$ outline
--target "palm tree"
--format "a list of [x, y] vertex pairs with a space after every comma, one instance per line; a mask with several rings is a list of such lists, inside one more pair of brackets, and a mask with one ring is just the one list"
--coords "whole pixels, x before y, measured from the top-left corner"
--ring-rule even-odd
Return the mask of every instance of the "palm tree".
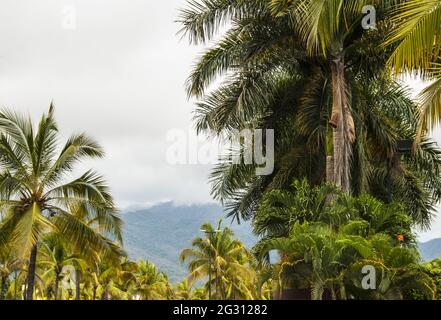
[[22, 268], [23, 261], [15, 257], [10, 247], [0, 248], [0, 300], [4, 300], [6, 296], [7, 288], [7, 282], [12, 273], [16, 272]]
[[93, 300], [95, 300], [97, 296], [101, 296], [101, 300], [120, 299], [128, 299], [130, 295], [128, 288], [130, 284], [136, 281], [135, 273], [137, 269], [137, 264], [124, 257], [120, 257], [119, 259], [106, 259], [97, 263], [92, 274], [94, 279], [93, 288]]
[[225, 299], [252, 299], [253, 295], [252, 289], [246, 285], [250, 283], [249, 278], [252, 274], [247, 266], [250, 258], [248, 253], [244, 246], [240, 241], [233, 238], [233, 232], [228, 228], [221, 229], [221, 221], [218, 226], [218, 233], [211, 224], [204, 224], [202, 228], [207, 234], [207, 238], [196, 237], [192, 243], [193, 248], [183, 250], [180, 257], [181, 262], [189, 261], [188, 267], [190, 272], [187, 280], [191, 283], [196, 280], [205, 279], [208, 275], [211, 279], [206, 284], [209, 293], [213, 287], [214, 289], [216, 300]]
[[324, 223], [335, 228], [339, 228], [344, 224], [354, 221], [360, 226], [359, 222], [366, 223], [371, 233], [384, 233], [394, 237], [399, 234], [403, 235], [409, 244], [416, 240], [411, 230], [413, 222], [402, 206], [396, 203], [386, 204], [369, 195], [363, 195], [356, 197], [345, 194], [329, 184], [313, 187], [305, 179], [301, 181], [294, 181], [290, 190], [271, 190], [264, 195], [257, 214], [253, 222], [254, 233], [260, 236], [262, 243], [271, 238], [284, 237], [289, 235], [293, 226], [298, 223], [311, 222], [317, 222]]
[[[354, 0], [348, 1], [337, 0], [316, 2], [307, 0], [301, 1], [280, 0], [247, 2], [238, 0], [227, 2], [221, 1], [211, 1], [189, 2], [189, 8], [182, 11], [181, 21], [192, 42], [203, 42], [211, 38], [226, 19], [233, 20], [233, 26], [219, 45], [203, 56], [190, 78], [188, 91], [191, 95], [200, 96], [217, 75], [226, 71], [231, 67], [238, 69], [248, 81], [243, 86], [243, 90], [233, 86], [228, 87], [232, 94], [236, 93], [241, 98], [237, 115], [232, 114], [232, 100], [226, 100], [230, 108], [225, 112], [216, 114], [217, 118], [209, 119], [213, 122], [231, 115], [233, 121], [230, 125], [237, 123], [240, 116], [258, 113], [262, 104], [268, 102], [272, 88], [271, 78], [266, 78], [266, 88], [257, 82], [255, 77], [250, 77], [249, 73], [263, 74], [266, 70], [274, 73], [273, 64], [291, 64], [291, 69], [306, 60], [319, 62], [331, 75], [330, 84], [332, 88], [332, 109], [329, 122], [335, 129], [333, 146], [334, 158], [331, 162], [334, 166], [334, 173], [330, 180], [347, 191], [351, 190], [350, 178], [351, 170], [352, 145], [356, 139], [355, 124], [351, 108], [350, 87], [351, 82], [347, 79], [351, 61], [346, 59], [346, 54], [355, 48], [363, 35], [361, 22], [363, 7], [379, 2]], [[279, 32], [280, 39], [269, 37], [262, 42], [261, 37], [254, 39], [252, 47], [247, 46], [249, 35], [254, 36], [259, 27], [250, 24], [250, 17], [264, 23], [268, 21], [268, 10], [277, 18], [273, 26], [277, 24], [287, 26], [284, 32]], [[254, 69], [247, 64], [242, 64], [241, 56], [249, 56], [264, 55], [263, 60], [255, 60], [254, 64], [258, 61], [263, 67]], [[273, 61], [267, 56], [276, 50], [278, 58]], [[260, 28], [268, 36], [275, 30]], [[253, 87], [257, 87], [257, 95], [250, 94]], [[220, 90], [212, 96], [221, 95], [225, 90]], [[256, 102], [251, 105], [244, 105], [252, 99]], [[244, 51], [243, 55], [236, 47], [240, 47]], [[277, 47], [279, 40], [283, 47]], [[228, 81], [234, 83], [234, 76]], [[214, 101], [208, 99], [208, 105]], [[281, 51], [287, 47], [287, 52]]]
[[29, 262], [26, 299], [32, 300], [33, 296], [38, 245], [44, 235], [50, 232], [59, 232], [73, 245], [85, 252], [92, 250], [101, 251], [111, 251], [113, 245], [104, 239], [91, 228], [73, 215], [71, 211], [72, 205], [87, 208], [88, 214], [101, 221], [103, 230], [118, 235], [121, 223], [107, 186], [102, 177], [93, 171], [88, 171], [76, 179], [69, 181], [68, 177], [78, 162], [84, 159], [102, 157], [104, 153], [101, 148], [95, 141], [83, 134], [73, 135], [60, 151], [57, 146], [58, 128], [53, 116], [54, 110], [52, 105], [47, 114], [43, 116], [35, 129], [30, 119], [7, 110], [0, 112], [0, 207], [4, 216], [0, 226], [0, 247], [11, 243], [20, 255], [29, 255]]
[[441, 1], [437, 0], [410, 0], [406, 1], [398, 1], [398, 5], [391, 10], [390, 17], [391, 24], [394, 26], [389, 38], [385, 43], [387, 45], [392, 45], [396, 47], [390, 58], [389, 63], [395, 73], [399, 75], [405, 73], [420, 77], [424, 80], [433, 81], [421, 93], [419, 97], [420, 103], [420, 122], [418, 128], [418, 136], [419, 138], [426, 129], [432, 129], [439, 124], [441, 117], [441, 78], [440, 59], [441, 47], [440, 38], [441, 32], [439, 26], [441, 23]]
[[80, 205], [71, 206], [71, 213], [78, 219], [90, 228], [93, 229], [102, 240], [110, 244], [110, 250], [101, 250], [94, 249], [85, 251], [83, 248], [74, 246], [71, 249], [76, 256], [81, 258], [72, 262], [75, 268], [75, 300], [81, 300], [81, 278], [88, 266], [93, 266], [99, 261], [117, 261], [125, 254], [120, 246], [112, 241], [111, 239], [122, 239], [122, 231], [121, 220], [110, 216], [104, 216], [97, 217], [93, 214], [90, 213], [89, 208]]
[[436, 298], [437, 300], [441, 300], [441, 259], [436, 259], [424, 265], [425, 269], [425, 273], [435, 281], [437, 288]]
[[192, 300], [193, 292], [192, 288], [192, 284], [190, 283], [189, 282], [187, 278], [183, 279], [180, 283], [176, 284], [174, 289], [176, 298], [178, 300]]
[[[435, 292], [433, 280], [417, 267], [419, 259], [415, 246], [401, 246], [389, 235], [378, 233], [366, 236], [360, 224], [364, 222], [359, 220], [341, 225], [339, 230], [322, 223], [296, 223], [288, 237], [269, 239], [266, 243], [264, 253], [270, 250], [279, 250], [281, 257], [281, 262], [275, 266], [275, 272], [280, 288], [310, 288], [312, 300], [321, 300], [328, 289], [331, 299], [403, 299], [406, 290], [418, 290], [427, 298], [432, 299]], [[362, 287], [361, 270], [366, 265], [374, 266], [376, 270], [377, 286], [372, 290], [367, 290]]]
[[[428, 298], [433, 297], [433, 284], [418, 268], [419, 257], [416, 253], [415, 236], [412, 231], [412, 221], [399, 204], [384, 204], [371, 196], [365, 195], [353, 197], [327, 185], [313, 188], [305, 180], [294, 182], [291, 192], [273, 190], [264, 196], [262, 205], [254, 223], [254, 231], [262, 238], [253, 250], [265, 265], [270, 250], [278, 250], [282, 261], [274, 267], [273, 276], [279, 284], [279, 291], [284, 288], [311, 289], [313, 299], [322, 299], [327, 289], [331, 297], [343, 299], [354, 297], [361, 298], [385, 299], [395, 293], [395, 297], [402, 299], [405, 291], [410, 288], [421, 291]], [[377, 273], [383, 275], [378, 280], [378, 291], [366, 293], [361, 289], [361, 267], [373, 264], [377, 269]], [[396, 235], [403, 235], [405, 240], [400, 245], [396, 239]]]
[[344, 1], [340, 0], [318, 1], [302, 0], [293, 2], [288, 0], [271, 0], [271, 9], [275, 15], [289, 14], [293, 16], [301, 37], [306, 44], [307, 51], [312, 55], [321, 55], [326, 61], [330, 68], [332, 77], [332, 112], [329, 122], [334, 129], [334, 141], [333, 145], [334, 155], [332, 162], [334, 166], [334, 175], [331, 181], [348, 193], [351, 189], [350, 179], [351, 169], [352, 145], [356, 138], [354, 118], [351, 108], [350, 93], [351, 89], [347, 80], [347, 70], [346, 53], [361, 37], [361, 19], [363, 7], [374, 4], [379, 1], [357, 0]]
[[135, 272], [136, 282], [133, 289], [134, 294], [138, 296], [144, 300], [151, 300], [166, 299], [168, 296], [169, 287], [168, 280], [167, 276], [163, 273], [159, 272], [156, 266], [150, 262], [146, 261], [139, 261], [137, 271]]
[[[348, 294], [356, 296], [360, 299], [387, 300], [398, 300], [407, 299], [409, 292], [416, 293], [426, 299], [434, 299], [436, 292], [436, 286], [433, 278], [426, 274], [424, 270], [419, 264], [420, 258], [415, 246], [405, 246], [399, 245], [387, 235], [379, 233], [369, 237], [368, 242], [374, 255], [366, 259], [355, 262], [345, 270], [342, 274]], [[376, 290], [366, 290], [362, 288], [361, 283], [360, 274], [362, 267], [368, 265], [374, 266], [376, 270]]]
[[[292, 180], [307, 177], [311, 184], [318, 185], [334, 174], [327, 164], [327, 157], [333, 150], [331, 138], [333, 130], [328, 124], [333, 108], [333, 86], [330, 57], [320, 52], [310, 52], [297, 26], [293, 21], [291, 12], [274, 16], [276, 8], [269, 6], [269, 1], [235, 1], [190, 2], [188, 8], [182, 11], [181, 20], [183, 31], [194, 42], [205, 42], [211, 39], [224, 21], [231, 20], [230, 27], [223, 37], [200, 58], [188, 80], [188, 93], [198, 98], [195, 120], [198, 131], [219, 133], [211, 136], [233, 135], [235, 130], [248, 129], [275, 129], [275, 171], [270, 176], [256, 176], [256, 165], [234, 164], [231, 159], [244, 154], [233, 149], [220, 159], [211, 176], [213, 196], [225, 203], [229, 215], [239, 219], [249, 219], [254, 216], [264, 192], [273, 189], [289, 188]], [[385, 50], [380, 46], [389, 31], [387, 24], [378, 24], [378, 30], [360, 33], [349, 40], [344, 56], [345, 66], [345, 81], [350, 89], [351, 112], [354, 117], [356, 139], [350, 150], [354, 150], [351, 163], [351, 189], [355, 194], [370, 193], [383, 200], [387, 199], [388, 190], [384, 187], [388, 176], [392, 176], [394, 194], [402, 200], [418, 222], [427, 228], [430, 223], [434, 203], [439, 199], [437, 176], [428, 173], [440, 170], [440, 153], [430, 140], [424, 139], [414, 157], [394, 157], [397, 139], [414, 139], [417, 122], [415, 115], [416, 106], [409, 98], [407, 90], [392, 80], [384, 71], [391, 49]], [[224, 81], [216, 89], [208, 91], [218, 78]]]
[[51, 234], [42, 241], [40, 252], [41, 258], [37, 265], [44, 269], [43, 279], [48, 279], [49, 276], [54, 279], [53, 295], [55, 300], [59, 300], [59, 285], [64, 273], [69, 267], [74, 269], [74, 265], [85, 265], [86, 262], [79, 257], [70, 253], [67, 245], [63, 239], [57, 234]]

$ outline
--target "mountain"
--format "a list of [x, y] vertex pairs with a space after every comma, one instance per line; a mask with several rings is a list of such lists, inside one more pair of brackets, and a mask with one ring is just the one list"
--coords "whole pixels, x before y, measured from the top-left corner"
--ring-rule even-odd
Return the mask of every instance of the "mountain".
[[[178, 282], [188, 274], [187, 267], [179, 262], [180, 252], [185, 248], [191, 247], [191, 242], [194, 237], [204, 235], [200, 230], [201, 225], [207, 222], [217, 225], [219, 220], [223, 219], [223, 225], [231, 228], [235, 234], [248, 248], [252, 247], [256, 240], [252, 233], [250, 223], [232, 224], [230, 219], [225, 218], [225, 214], [221, 206], [214, 204], [183, 206], [176, 205], [170, 201], [147, 209], [134, 209], [123, 213], [124, 227], [124, 246], [132, 260], [145, 259], [151, 261], [157, 265], [161, 271], [166, 272], [172, 282]], [[441, 238], [418, 244], [424, 261], [429, 261], [441, 256]]]
[[419, 246], [421, 254], [425, 262], [426, 261], [430, 261], [434, 259], [439, 258], [441, 257], [441, 238], [437, 239], [434, 239], [430, 241], [423, 243], [419, 243]]
[[231, 224], [231, 219], [226, 219], [225, 214], [221, 206], [214, 204], [183, 206], [176, 205], [171, 202], [160, 204], [149, 208], [128, 212], [124, 212], [122, 216], [124, 221], [124, 246], [130, 258], [135, 260], [144, 259], [151, 261], [156, 264], [161, 271], [166, 272], [172, 282], [178, 282], [188, 274], [188, 272], [185, 265], [180, 264], [179, 259], [180, 252], [185, 248], [191, 247], [191, 242], [194, 237], [204, 235], [200, 230], [202, 224], [209, 222], [215, 225], [223, 218], [223, 226], [227, 226], [231, 228], [235, 234], [247, 247], [251, 247], [256, 240], [251, 231], [251, 227], [247, 222], [240, 225], [236, 223]]

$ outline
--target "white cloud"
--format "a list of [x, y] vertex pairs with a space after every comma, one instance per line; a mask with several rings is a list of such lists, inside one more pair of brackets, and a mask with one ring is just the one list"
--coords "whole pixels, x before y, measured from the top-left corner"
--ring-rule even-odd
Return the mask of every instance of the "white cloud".
[[[54, 100], [62, 135], [66, 138], [71, 132], [85, 131], [97, 139], [105, 148], [107, 155], [105, 159], [86, 163], [84, 167], [93, 166], [106, 176], [120, 205], [139, 205], [169, 199], [182, 203], [205, 202], [211, 201], [207, 181], [210, 166], [170, 166], [165, 161], [165, 151], [169, 144], [166, 140], [167, 131], [174, 128], [189, 131], [191, 124], [193, 104], [187, 101], [184, 84], [192, 63], [200, 49], [189, 46], [187, 41], [182, 41], [176, 34], [180, 27], [175, 21], [178, 14], [177, 10], [185, 4], [185, 0], [163, 1], [157, 2], [141, 0], [80, 0], [74, 1], [46, 0], [3, 0], [0, 5], [0, 38], [3, 44], [0, 48], [0, 105], [27, 112], [35, 119], [48, 108], [50, 101]], [[66, 5], [73, 8], [76, 15], [76, 29], [62, 28]]]

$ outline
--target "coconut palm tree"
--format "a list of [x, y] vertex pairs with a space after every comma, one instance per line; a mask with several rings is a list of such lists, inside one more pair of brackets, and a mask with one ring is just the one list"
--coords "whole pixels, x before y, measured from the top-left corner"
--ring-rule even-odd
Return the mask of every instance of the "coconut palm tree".
[[189, 261], [188, 267], [190, 272], [187, 280], [191, 283], [194, 281], [204, 279], [207, 277], [211, 278], [205, 286], [209, 293], [213, 287], [216, 299], [252, 299], [253, 295], [249, 279], [252, 275], [248, 267], [250, 256], [244, 246], [240, 241], [233, 238], [233, 232], [228, 228], [221, 229], [221, 221], [218, 226], [218, 231], [214, 229], [211, 224], [204, 224], [202, 228], [207, 234], [206, 238], [196, 237], [192, 243], [193, 248], [183, 250], [180, 257], [181, 262]]
[[92, 250], [101, 251], [111, 251], [114, 245], [107, 241], [94, 230], [73, 215], [71, 211], [72, 205], [87, 208], [88, 214], [95, 217], [96, 221], [102, 221], [101, 227], [106, 232], [114, 234], [117, 240], [121, 240], [120, 234], [121, 222], [104, 179], [94, 171], [88, 171], [74, 180], [69, 180], [69, 176], [79, 161], [89, 158], [98, 158], [103, 156], [103, 150], [95, 141], [83, 134], [78, 134], [70, 137], [64, 147], [58, 149], [58, 129], [54, 116], [54, 109], [52, 105], [35, 128], [30, 119], [8, 110], [0, 111], [0, 206], [3, 216], [0, 227], [0, 247], [11, 243], [20, 256], [29, 255], [29, 261], [26, 298], [30, 301], [33, 297], [38, 246], [44, 235], [50, 232], [59, 232], [73, 245], [85, 252]]
[[139, 296], [143, 300], [156, 300], [167, 299], [170, 290], [167, 276], [163, 273], [159, 272], [157, 268], [153, 263], [146, 261], [139, 261], [137, 271], [136, 269], [135, 275], [136, 279], [135, 284], [132, 289], [134, 295]]
[[107, 259], [102, 261], [97, 264], [93, 273], [94, 280], [93, 289], [93, 301], [98, 296], [100, 296], [101, 300], [120, 299], [121, 300], [130, 298], [130, 293], [127, 288], [136, 280], [135, 273], [137, 269], [137, 264], [124, 257], [119, 257], [121, 258], [113, 260]]
[[70, 212], [78, 219], [90, 228], [93, 229], [102, 240], [110, 244], [109, 249], [111, 250], [99, 250], [99, 248], [92, 248], [87, 251], [80, 247], [75, 246], [71, 246], [71, 250], [75, 256], [79, 257], [81, 259], [73, 261], [73, 265], [75, 268], [75, 300], [81, 300], [81, 279], [88, 266], [93, 266], [100, 261], [117, 261], [126, 254], [124, 252], [118, 243], [114, 243], [113, 239], [121, 239], [122, 235], [121, 220], [105, 215], [98, 217], [91, 213], [87, 206], [75, 204], [71, 206]]
[[192, 284], [188, 282], [190, 281], [186, 278], [182, 280], [182, 281], [175, 285], [174, 289], [175, 293], [175, 296], [177, 300], [192, 300], [193, 292], [192, 288]]
[[79, 257], [73, 254], [71, 254], [67, 244], [61, 236], [57, 234], [49, 234], [42, 242], [40, 250], [40, 254], [41, 258], [38, 262], [38, 266], [44, 270], [42, 278], [48, 281], [50, 276], [53, 280], [54, 285], [53, 288], [53, 295], [55, 300], [59, 300], [59, 285], [64, 273], [66, 272], [70, 273], [69, 267], [71, 270], [74, 266], [83, 265], [83, 266], [87, 263]]

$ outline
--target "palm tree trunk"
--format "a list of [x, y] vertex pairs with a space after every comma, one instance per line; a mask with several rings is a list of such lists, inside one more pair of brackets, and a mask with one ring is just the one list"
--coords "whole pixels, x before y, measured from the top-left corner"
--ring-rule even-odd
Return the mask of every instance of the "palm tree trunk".
[[59, 283], [59, 272], [56, 272], [55, 282], [54, 287], [54, 300], [58, 300]]
[[327, 156], [326, 161], [326, 181], [330, 183], [334, 183], [335, 180], [334, 175], [334, 157], [332, 156]]
[[76, 269], [76, 300], [81, 300], [80, 292], [81, 276], [81, 271], [78, 269]]
[[334, 130], [333, 162], [334, 168], [334, 183], [345, 192], [350, 192], [350, 177], [352, 150], [352, 145], [355, 139], [355, 129], [354, 122], [350, 108], [345, 76], [345, 65], [343, 52], [341, 52], [333, 59], [331, 66], [332, 77], [333, 97], [333, 105], [330, 123]]
[[94, 285], [93, 288], [93, 295], [92, 299], [95, 301], [96, 300], [97, 286]]
[[220, 300], [221, 299], [220, 296], [220, 280], [218, 276], [218, 272], [216, 270], [216, 300]]
[[37, 258], [37, 246], [36, 244], [32, 247], [31, 251], [29, 263], [28, 274], [27, 281], [26, 300], [33, 300], [34, 287], [35, 283], [36, 260]]
[[0, 300], [5, 300], [6, 292], [6, 276], [2, 276], [1, 279], [1, 285]]

